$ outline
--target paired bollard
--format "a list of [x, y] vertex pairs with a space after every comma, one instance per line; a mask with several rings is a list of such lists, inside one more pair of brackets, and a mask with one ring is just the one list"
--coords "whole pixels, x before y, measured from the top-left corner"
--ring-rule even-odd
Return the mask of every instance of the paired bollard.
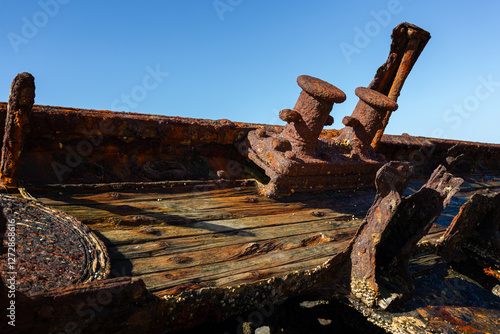
[[[358, 188], [373, 182], [370, 174], [375, 174], [376, 170], [382, 166], [382, 161], [377, 160], [370, 145], [376, 134], [383, 126], [385, 111], [393, 111], [397, 109], [397, 104], [385, 95], [371, 89], [360, 87], [355, 90], [360, 100], [352, 116], [344, 118], [343, 122], [346, 127], [333, 145], [320, 140], [319, 138], [324, 126], [333, 124], [333, 118], [330, 113], [335, 103], [343, 103], [347, 96], [338, 88], [325, 81], [306, 75], [298, 76], [297, 83], [302, 89], [294, 108], [282, 110], [279, 115], [282, 120], [288, 122], [280, 133], [267, 132], [263, 129], [257, 129], [249, 132], [245, 140], [237, 144], [240, 153], [245, 155], [263, 169], [271, 180], [261, 191], [268, 197], [276, 197], [300, 191], [309, 191]], [[351, 149], [346, 155], [345, 146]]]

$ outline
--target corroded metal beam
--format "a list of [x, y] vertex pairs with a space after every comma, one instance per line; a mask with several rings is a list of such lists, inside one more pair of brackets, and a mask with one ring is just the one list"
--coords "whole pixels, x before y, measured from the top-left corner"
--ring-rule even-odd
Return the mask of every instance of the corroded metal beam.
[[[395, 27], [391, 36], [392, 40], [390, 51], [387, 61], [378, 69], [374, 78], [368, 87], [381, 93], [387, 96], [392, 100], [397, 101], [404, 83], [417, 60], [427, 43], [431, 37], [430, 33], [420, 27], [404, 22]], [[392, 112], [393, 111], [387, 110], [384, 116], [380, 127], [374, 137], [372, 143], [372, 147], [376, 149], [379, 144]]]
[[426, 183], [418, 192], [406, 197], [402, 197], [412, 170], [409, 163], [392, 162], [383, 166], [378, 172], [376, 178], [377, 195], [374, 202], [356, 235], [351, 242], [352, 250], [350, 254], [351, 266], [350, 286], [352, 293], [370, 307], [377, 305], [385, 310], [389, 305], [394, 306], [406, 301], [411, 297], [414, 291], [414, 286], [409, 270], [409, 260], [418, 241], [427, 234], [432, 224], [436, 220], [458, 190], [464, 180], [450, 175], [442, 165], [437, 168]]

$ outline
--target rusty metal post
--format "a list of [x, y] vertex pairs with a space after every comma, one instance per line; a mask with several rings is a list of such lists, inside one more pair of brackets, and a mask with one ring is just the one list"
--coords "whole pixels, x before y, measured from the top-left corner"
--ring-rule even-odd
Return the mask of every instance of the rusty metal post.
[[302, 75], [297, 78], [298, 85], [303, 89], [301, 92], [293, 110], [285, 109], [280, 112], [280, 118], [288, 123], [279, 137], [284, 141], [290, 142], [293, 152], [298, 156], [308, 155], [310, 156], [314, 155], [319, 136], [324, 126], [333, 124], [333, 118], [329, 115], [333, 107], [334, 103], [341, 103], [345, 101], [346, 97], [345, 93], [336, 87], [320, 79], [305, 75]]
[[28, 73], [24, 72], [18, 74], [13, 81], [11, 88], [9, 97], [3, 142], [0, 165], [0, 177], [5, 187], [18, 187], [18, 179], [17, 179], [21, 153], [23, 148], [24, 142], [33, 105], [35, 96], [35, 90], [34, 77]]
[[371, 150], [371, 143], [376, 134], [383, 126], [383, 122], [386, 111], [395, 111], [398, 107], [397, 103], [383, 94], [368, 88], [360, 87], [355, 89], [355, 93], [360, 99], [352, 115], [344, 117], [342, 122], [346, 126], [342, 131], [337, 140], [341, 142], [345, 140], [349, 141], [354, 153], [363, 156], [368, 156]]
[[[368, 87], [381, 93], [387, 96], [392, 100], [397, 101], [404, 83], [415, 63], [431, 37], [430, 33], [419, 27], [405, 22], [400, 24], [394, 28], [392, 35], [392, 42], [389, 56], [385, 64], [379, 68], [373, 80]], [[371, 146], [376, 149], [380, 141], [393, 111], [387, 110], [384, 114], [381, 128], [377, 132], [373, 139]]]

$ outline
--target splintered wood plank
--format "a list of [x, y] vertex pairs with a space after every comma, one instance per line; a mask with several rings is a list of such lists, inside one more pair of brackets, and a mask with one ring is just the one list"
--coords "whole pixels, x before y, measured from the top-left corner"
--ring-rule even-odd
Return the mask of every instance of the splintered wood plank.
[[[330, 256], [324, 256], [309, 260], [299, 261], [289, 264], [282, 265], [275, 267], [271, 265], [268, 267], [251, 271], [242, 271], [242, 272], [230, 275], [222, 275], [209, 281], [200, 281], [199, 279], [195, 279], [195, 281], [200, 282], [195, 284], [217, 287], [218, 286], [235, 286], [240, 284], [273, 277], [282, 277], [292, 272], [297, 271], [310, 270], [326, 262], [330, 259]], [[165, 288], [152, 289], [151, 291], [156, 295], [160, 297], [167, 295], [173, 295], [178, 293], [187, 284], [192, 283], [187, 279], [173, 280], [171, 284], [165, 284]], [[166, 274], [166, 278], [170, 280], [174, 279], [173, 275]]]
[[342, 241], [321, 243], [313, 246], [271, 252], [248, 258], [237, 261], [228, 261], [208, 264], [136, 276], [143, 279], [149, 290], [155, 292], [177, 286], [185, 283], [202, 282], [215, 286], [220, 283], [231, 285], [236, 282], [249, 281], [253, 281], [267, 277], [274, 276], [297, 270], [312, 269], [316, 266], [321, 264], [328, 258], [343, 250], [350, 240], [344, 240]]
[[261, 196], [254, 187], [237, 188], [203, 191], [193, 191], [186, 193], [174, 194], [159, 190], [144, 192], [132, 190], [122, 190], [118, 192], [108, 192], [97, 194], [88, 193], [82, 194], [53, 193], [40, 195], [39, 199], [45, 204], [73, 215], [86, 224], [91, 225], [93, 229], [102, 230], [135, 228], [142, 225], [150, 225], [166, 223], [184, 223], [196, 221], [213, 220], [272, 214], [283, 212], [290, 212], [303, 209], [306, 204], [298, 202], [283, 203]]
[[[304, 224], [304, 229], [307, 233], [307, 226], [313, 225], [319, 222], [329, 222], [334, 225], [346, 223], [353, 219], [352, 215], [337, 213], [331, 210], [305, 210], [300, 212], [276, 214], [277, 215], [247, 217], [236, 219], [230, 219], [211, 221], [201, 221], [193, 223], [178, 225], [165, 225], [150, 227], [144, 227], [140, 230], [124, 230], [104, 231], [99, 233], [103, 238], [106, 245], [118, 245], [144, 243], [151, 241], [158, 241], [167, 239], [182, 238], [207, 234], [237, 236], [247, 236], [254, 237], [253, 232], [247, 230], [254, 228], [273, 227], [287, 225], [300, 224]], [[316, 218], [315, 214], [321, 216]]]
[[207, 264], [214, 264], [227, 262], [247, 260], [260, 255], [279, 251], [305, 248], [319, 244], [331, 242], [339, 242], [342, 240], [350, 239], [353, 235], [355, 230], [352, 228], [349, 234], [345, 233], [341, 239], [334, 231], [307, 233], [286, 237], [280, 237], [260, 241], [250, 242], [221, 246], [214, 247], [202, 250], [195, 250], [188, 252], [184, 252], [177, 254], [169, 254], [151, 257], [142, 257], [128, 260], [132, 265], [132, 275], [137, 276], [150, 273], [177, 270], [184, 268], [201, 266]]
[[[171, 288], [179, 284], [208, 280], [212, 284], [250, 281], [295, 270], [310, 269], [324, 262], [338, 251], [342, 250], [355, 232], [361, 221], [353, 216], [354, 211], [346, 208], [350, 204], [350, 199], [340, 202], [341, 212], [331, 209], [321, 201], [337, 201], [327, 196], [306, 196], [298, 200], [272, 200], [258, 195], [255, 188], [238, 188], [212, 191], [169, 194], [161, 191], [142, 193], [122, 190], [118, 193], [110, 192], [95, 194], [47, 195], [42, 200], [47, 204], [72, 214], [91, 226], [105, 243], [112, 257], [112, 273], [145, 278], [148, 289], [158, 290]], [[134, 215], [142, 217], [133, 225], [116, 225], [97, 223], [105, 218], [122, 220]], [[352, 206], [360, 205], [360, 200], [354, 196]], [[179, 275], [185, 277], [180, 281], [172, 278]], [[171, 219], [172, 215], [183, 219]]]
[[[229, 232], [197, 234], [193, 236], [187, 235], [180, 237], [163, 238], [152, 241], [147, 241], [139, 244], [135, 243], [120, 244], [116, 245], [111, 243], [110, 239], [108, 239], [110, 257], [113, 259], [131, 259], [143, 257], [152, 257], [162, 255], [175, 254], [193, 250], [202, 250], [210, 248], [238, 244], [261, 241], [270, 239], [304, 235], [311, 233], [332, 232], [336, 238], [349, 234], [359, 226], [360, 220], [341, 221], [337, 220], [330, 220], [307, 221], [286, 223], [282, 221], [282, 224], [256, 225], [256, 219], [249, 219], [248, 223], [249, 228], [242, 230], [229, 230]], [[110, 232], [106, 232], [102, 234], [109, 236]], [[196, 232], [192, 230], [186, 232]], [[115, 243], [117, 239], [113, 239]]]
[[[209, 280], [216, 285], [219, 278], [225, 282], [233, 282], [253, 281], [262, 277], [261, 271], [267, 275], [283, 274], [291, 270], [310, 269], [322, 263], [337, 252], [337, 246], [341, 250], [352, 237], [360, 224], [360, 220], [352, 219], [351, 215], [340, 214], [326, 210], [322, 211], [307, 210], [299, 213], [237, 219], [211, 222], [229, 227], [234, 232], [234, 226], [245, 227], [236, 233], [225, 233], [180, 227], [183, 231], [179, 236], [170, 238], [133, 231], [123, 231], [126, 243], [109, 247], [113, 260], [113, 271], [145, 279], [148, 289], [167, 289], [180, 284]], [[261, 256], [278, 252], [278, 258], [290, 257], [291, 262], [285, 260], [286, 268], [278, 264], [275, 268]], [[109, 242], [117, 243], [119, 238], [124, 236], [118, 231], [102, 232]], [[331, 244], [330, 253], [322, 251], [315, 246], [327, 243]], [[256, 261], [250, 272], [241, 272], [240, 267], [249, 265], [250, 261]], [[208, 277], [219, 270], [223, 270], [224, 274], [209, 279]], [[129, 244], [137, 241], [137, 235], [144, 237], [141, 243]], [[171, 279], [179, 275], [186, 277], [182, 280]], [[170, 227], [157, 227], [163, 231]], [[263, 262], [259, 265], [260, 257]]]

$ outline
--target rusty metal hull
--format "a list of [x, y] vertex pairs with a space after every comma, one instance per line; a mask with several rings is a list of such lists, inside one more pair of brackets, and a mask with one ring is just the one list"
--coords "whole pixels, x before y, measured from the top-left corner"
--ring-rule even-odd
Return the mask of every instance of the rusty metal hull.
[[[141, 280], [116, 278], [98, 281], [87, 285], [61, 288], [18, 297], [26, 307], [37, 310], [34, 314], [26, 313], [26, 328], [37, 328], [41, 318], [50, 329], [59, 331], [69, 322], [78, 324], [79, 328], [97, 328], [127, 332], [160, 332], [186, 329], [214, 318], [222, 320], [231, 315], [237, 315], [260, 303], [276, 303], [285, 300], [290, 296], [306, 294], [318, 296], [316, 285], [324, 286], [323, 269], [312, 268], [308, 271], [267, 279], [256, 277], [253, 283], [223, 287], [209, 287], [203, 284], [182, 285], [165, 293], [161, 298], [150, 292]], [[50, 190], [70, 193], [82, 188], [92, 192], [106, 191], [113, 198], [113, 192], [140, 187], [146, 192], [152, 189], [175, 185], [179, 188], [178, 194], [190, 193], [200, 184], [212, 182], [208, 189], [223, 190], [229, 187], [241, 187], [242, 181], [220, 179], [220, 175], [231, 178], [233, 169], [225, 169], [224, 174], [216, 172], [228, 167], [229, 155], [243, 167], [237, 169], [244, 178], [250, 176], [255, 166], [246, 166], [233, 143], [243, 134], [251, 129], [260, 128], [277, 131], [273, 126], [195, 120], [155, 116], [131, 115], [118, 113], [72, 110], [75, 122], [94, 122], [107, 118], [113, 119], [114, 124], [121, 124], [130, 128], [137, 127], [143, 131], [160, 126], [168, 126], [174, 134], [183, 131], [194, 134], [186, 147], [158, 150], [159, 154], [167, 160], [186, 149], [198, 148], [205, 163], [202, 167], [209, 170], [207, 179], [194, 177], [176, 181], [154, 181], [145, 177], [142, 170], [137, 175], [142, 182], [119, 182], [97, 185], [94, 178], [85, 174], [78, 179], [87, 183], [81, 184], [44, 185], [38, 170], [24, 169], [20, 179], [26, 178], [25, 185], [32, 194], [44, 194]], [[454, 166], [466, 179], [482, 176], [485, 180], [498, 173], [498, 161], [492, 153], [500, 151], [500, 145], [471, 143], [405, 136], [384, 136], [380, 148], [387, 159], [409, 157], [430, 152], [423, 162], [407, 159], [420, 178], [438, 164], [446, 161], [447, 155], [439, 152], [449, 152], [450, 156], [456, 155], [457, 146], [463, 149], [462, 164]], [[390, 331], [397, 332], [403, 328], [410, 333], [418, 333], [430, 328], [451, 328], [455, 330], [465, 324], [455, 321], [450, 325], [445, 315], [454, 312], [456, 318], [462, 312], [477, 312], [490, 318], [500, 312], [494, 306], [495, 297], [492, 293], [488, 308], [433, 307], [431, 299], [423, 299], [429, 304], [414, 311], [402, 312], [403, 308], [396, 315], [368, 307], [360, 301], [342, 293], [349, 285], [344, 286], [335, 280], [339, 286], [335, 288], [334, 299], [350, 304], [365, 314], [369, 320]], [[90, 323], [75, 315], [82, 298], [103, 298], [104, 291], [119, 291], [109, 304], [99, 306], [102, 310]], [[54, 152], [34, 149], [32, 136], [38, 139], [45, 129], [31, 131], [26, 140], [25, 152], [27, 157], [46, 157]], [[66, 119], [67, 113], [64, 108], [50, 107], [50, 111], [36, 106], [33, 113], [35, 119], [39, 118]], [[210, 139], [211, 144], [206, 147], [201, 132], [218, 133], [221, 127], [228, 130], [224, 138]], [[107, 134], [100, 144], [103, 152], [110, 148], [121, 132]], [[326, 142], [335, 138], [337, 131], [324, 131], [319, 139]], [[88, 158], [103, 162], [109, 156], [97, 150]], [[335, 262], [345, 258], [340, 251], [325, 268], [339, 267]], [[421, 298], [420, 282], [425, 279], [425, 275], [415, 281], [415, 298]], [[123, 145], [123, 156], [139, 154], [134, 148]], [[188, 175], [195, 175], [196, 171], [193, 166], [185, 166]], [[373, 168], [365, 182], [375, 184], [371, 176], [378, 168]], [[467, 325], [480, 329], [481, 323], [470, 320]], [[157, 233], [154, 227], [149, 230], [143, 228], [145, 235]], [[498, 324], [485, 322], [481, 325], [494, 329]], [[497, 270], [493, 262], [481, 269]], [[205, 314], [193, 322], [190, 315]], [[54, 295], [58, 296], [59, 304], [51, 304]], [[258, 197], [251, 197], [248, 202], [263, 201]], [[64, 315], [63, 320], [55, 320], [54, 314]], [[78, 132], [72, 132], [70, 139], [74, 142]], [[131, 213], [130, 224], [134, 224], [135, 215]], [[82, 131], [78, 140], [87, 140]], [[61, 135], [59, 142], [70, 142]], [[220, 156], [209, 156], [213, 152], [219, 152]], [[359, 178], [352, 183], [360, 187]], [[134, 170], [130, 165], [119, 167]], [[447, 263], [439, 260], [440, 268]], [[455, 277], [462, 277], [459, 272], [454, 272]], [[39, 169], [50, 169], [42, 164]], [[129, 328], [122, 327], [125, 322], [129, 324]], [[68, 313], [65, 309], [72, 309], [74, 313]], [[165, 139], [173, 144], [175, 139]], [[427, 266], [428, 272], [436, 270]], [[112, 323], [110, 319], [122, 319]], [[230, 300], [230, 304], [219, 304]], [[194, 303], [201, 307], [193, 308]]]

